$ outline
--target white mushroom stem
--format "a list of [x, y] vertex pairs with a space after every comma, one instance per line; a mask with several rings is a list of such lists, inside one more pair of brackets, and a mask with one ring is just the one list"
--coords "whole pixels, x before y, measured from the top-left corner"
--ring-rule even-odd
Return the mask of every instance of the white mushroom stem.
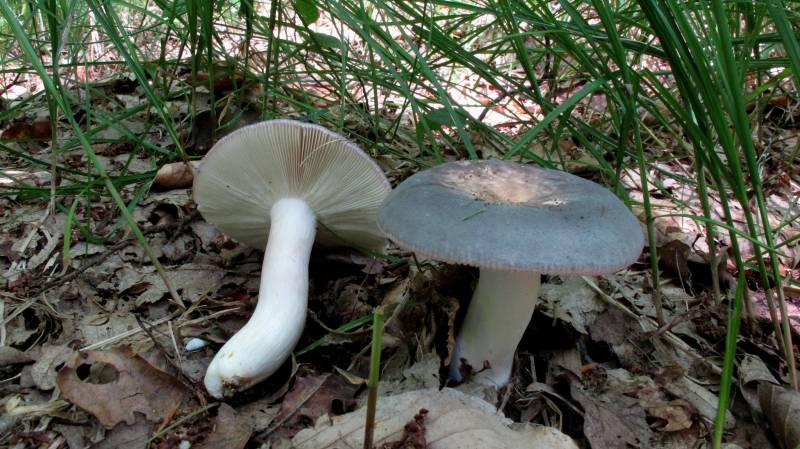
[[304, 200], [292, 198], [278, 200], [271, 208], [271, 224], [262, 269], [258, 303], [252, 316], [242, 329], [226, 342], [209, 365], [204, 382], [209, 393], [216, 398], [221, 398], [242, 390], [272, 375], [290, 355], [303, 330], [306, 317], [308, 297], [308, 268], [311, 250], [315, 239], [316, 221], [314, 213]]
[[[459, 368], [463, 358], [477, 373], [473, 380], [485, 384], [501, 387], [509, 381], [516, 349], [528, 325], [537, 302], [540, 280], [539, 273], [496, 270], [481, 268], [479, 281], [475, 290], [456, 342], [456, 346], [451, 361], [451, 377], [457, 380], [462, 378]], [[490, 368], [483, 370], [486, 361]]]

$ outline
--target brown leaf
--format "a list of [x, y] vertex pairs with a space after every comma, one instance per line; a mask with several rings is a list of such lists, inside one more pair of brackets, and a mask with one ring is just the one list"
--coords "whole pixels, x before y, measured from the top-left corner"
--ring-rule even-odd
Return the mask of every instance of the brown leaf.
[[152, 426], [142, 415], [137, 414], [134, 423], [130, 425], [123, 423], [118, 424], [106, 432], [105, 438], [95, 445], [91, 446], [91, 449], [145, 449], [149, 446], [150, 433]]
[[[127, 347], [120, 347], [107, 351], [86, 351], [73, 358], [58, 374], [57, 382], [65, 399], [94, 415], [105, 427], [112, 427], [123, 421], [130, 425], [134, 424], [136, 420], [134, 412], [140, 412], [152, 421], [161, 420], [174, 414], [186, 393], [182, 384], [170, 375], [154, 367]], [[90, 377], [85, 380], [80, 379], [77, 372], [78, 368], [85, 365], [95, 371], [102, 371], [105, 375], [103, 379], [94, 379]]]
[[210, 435], [197, 446], [197, 449], [216, 449], [220, 448], [231, 449], [242, 449], [249, 439], [252, 432], [251, 421], [246, 417], [238, 414], [233, 408], [223, 402], [219, 407], [217, 416], [213, 419], [214, 430]]
[[691, 406], [683, 400], [674, 400], [667, 403], [660, 404], [646, 409], [650, 416], [663, 420], [665, 423], [656, 427], [659, 430], [665, 432], [675, 432], [691, 428], [692, 424], [691, 413]]
[[337, 408], [340, 413], [352, 409], [355, 404], [353, 397], [359, 386], [350, 383], [340, 375], [327, 374], [319, 376], [298, 377], [293, 388], [284, 399], [275, 421], [279, 423], [292, 424], [303, 418], [309, 419], [312, 423], [318, 418], [326, 414], [335, 414], [332, 409]]
[[763, 411], [768, 419], [771, 428], [776, 438], [784, 449], [795, 449], [800, 443], [800, 393], [767, 383], [763, 383], [758, 386], [759, 399]]
[[604, 401], [586, 392], [576, 383], [572, 383], [571, 394], [581, 405], [585, 411], [583, 431], [593, 448], [614, 449], [627, 449], [631, 447], [649, 447], [652, 433], [647, 423], [644, 409], [638, 404], [638, 400], [624, 395], [615, 395], [614, 400]]
[[10, 126], [0, 134], [0, 140], [31, 139], [47, 139], [51, 137], [51, 124], [49, 120], [45, 121], [36, 121], [31, 124], [25, 123], [17, 123]]
[[691, 278], [688, 263], [688, 259], [690, 252], [690, 246], [679, 240], [672, 240], [658, 248], [659, 265], [670, 272], [679, 277], [685, 281]]
[[190, 161], [189, 163], [179, 162], [166, 164], [158, 170], [153, 182], [155, 186], [168, 190], [175, 189], [188, 188], [192, 186], [194, 176], [194, 172], [200, 167], [200, 161]]

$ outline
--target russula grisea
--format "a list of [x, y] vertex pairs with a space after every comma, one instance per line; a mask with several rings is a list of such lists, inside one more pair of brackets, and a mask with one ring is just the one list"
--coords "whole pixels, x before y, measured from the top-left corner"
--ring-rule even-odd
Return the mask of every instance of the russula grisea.
[[637, 220], [621, 200], [600, 185], [567, 173], [518, 163], [492, 160], [451, 162], [419, 172], [402, 182], [386, 199], [379, 213], [379, 227], [399, 246], [435, 260], [480, 267], [479, 280], [460, 330], [451, 359], [451, 377], [461, 381], [462, 361], [466, 361], [476, 372], [475, 381], [502, 387], [509, 381], [516, 348], [530, 320], [537, 301], [541, 274], [594, 275], [616, 272], [638, 259], [644, 243], [643, 232]]
[[209, 394], [220, 399], [248, 387], [272, 375], [290, 355], [304, 328], [308, 296], [308, 263], [314, 242], [326, 245], [348, 245], [365, 249], [380, 250], [386, 241], [376, 225], [377, 209], [390, 190], [390, 185], [380, 169], [365, 153], [344, 138], [319, 126], [288, 120], [271, 120], [244, 127], [220, 140], [205, 156], [194, 180], [194, 198], [203, 217], [229, 236], [252, 247], [265, 248], [257, 307], [245, 326], [226, 342], [209, 365], [204, 381]]

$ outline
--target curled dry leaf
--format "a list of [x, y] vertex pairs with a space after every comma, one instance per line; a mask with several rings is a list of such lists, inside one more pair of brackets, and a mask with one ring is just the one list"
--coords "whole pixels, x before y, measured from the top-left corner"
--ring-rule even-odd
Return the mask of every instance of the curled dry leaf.
[[187, 163], [183, 162], [167, 163], [159, 169], [154, 179], [154, 185], [164, 189], [178, 189], [191, 187], [193, 182], [194, 171], [198, 169], [200, 165], [200, 161], [191, 161]]
[[[496, 412], [494, 407], [487, 402], [452, 389], [447, 388], [441, 391], [434, 389], [412, 391], [398, 395], [379, 398], [376, 411], [374, 441], [377, 448], [385, 443], [399, 440], [403, 437], [406, 424], [423, 408], [428, 411], [425, 421], [425, 439], [429, 449], [529, 449], [537, 448], [560, 449], [578, 449], [571, 439], [554, 428], [528, 425], [519, 430], [512, 430], [509, 426], [511, 421]], [[366, 407], [354, 412], [331, 419], [320, 419], [315, 428], [302, 430], [292, 439], [292, 447], [299, 449], [353, 449], [363, 447], [364, 425]]]
[[[174, 414], [186, 393], [181, 383], [170, 375], [154, 367], [127, 347], [119, 347], [108, 351], [84, 351], [72, 358], [58, 374], [57, 381], [64, 398], [95, 416], [105, 427], [112, 427], [123, 421], [130, 425], [134, 424], [136, 420], [134, 412], [142, 413], [151, 421], [161, 420]], [[101, 376], [91, 376], [84, 380], [79, 379], [77, 369], [86, 364], [92, 373], [102, 372]]]
[[758, 394], [761, 407], [769, 422], [774, 435], [784, 449], [793, 449], [800, 445], [800, 393], [767, 383], [763, 383], [758, 386]]

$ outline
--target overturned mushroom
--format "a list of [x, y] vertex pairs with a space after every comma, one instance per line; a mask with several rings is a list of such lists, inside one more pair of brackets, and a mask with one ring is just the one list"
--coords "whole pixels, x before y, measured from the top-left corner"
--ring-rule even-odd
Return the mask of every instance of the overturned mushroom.
[[377, 209], [391, 187], [376, 164], [357, 147], [342, 137], [319, 126], [287, 120], [272, 120], [245, 127], [223, 138], [206, 155], [194, 181], [194, 198], [202, 215], [226, 234], [250, 246], [265, 249], [257, 308], [248, 323], [225, 344], [210, 364], [205, 377], [205, 385], [210, 394], [219, 398], [244, 389], [268, 377], [278, 369], [289, 356], [303, 331], [308, 298], [308, 266], [311, 249], [315, 241], [325, 245], [349, 245], [366, 249], [380, 249], [386, 240], [376, 226]]
[[477, 371], [488, 363], [489, 369], [478, 372], [476, 381], [501, 387], [509, 381], [516, 348], [530, 320], [537, 301], [541, 273], [577, 275], [592, 275], [615, 272], [638, 259], [644, 243], [642, 230], [637, 220], [620, 200], [602, 186], [567, 173], [504, 161], [464, 161], [444, 164], [415, 174], [399, 185], [387, 198], [379, 213], [379, 226], [399, 246], [436, 260], [480, 267], [480, 278], [458, 336], [451, 363], [451, 377], [461, 381], [464, 360]]

